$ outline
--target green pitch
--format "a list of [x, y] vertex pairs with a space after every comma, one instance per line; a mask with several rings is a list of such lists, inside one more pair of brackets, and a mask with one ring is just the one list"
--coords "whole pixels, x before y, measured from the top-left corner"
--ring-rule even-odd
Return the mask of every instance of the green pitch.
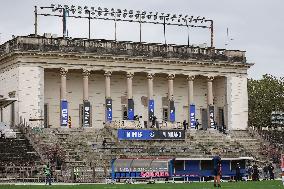
[[[186, 183], [184, 184], [126, 184], [119, 184], [109, 185], [104, 184], [82, 185], [57, 185], [47, 186], [43, 184], [44, 185], [0, 185], [0, 189], [45, 189], [49, 188], [56, 189], [213, 189], [213, 183]], [[236, 182], [228, 183], [222, 183], [221, 188], [232, 189], [284, 189], [284, 186], [283, 186], [281, 181], [262, 181], [258, 182], [242, 182], [234, 183]]]

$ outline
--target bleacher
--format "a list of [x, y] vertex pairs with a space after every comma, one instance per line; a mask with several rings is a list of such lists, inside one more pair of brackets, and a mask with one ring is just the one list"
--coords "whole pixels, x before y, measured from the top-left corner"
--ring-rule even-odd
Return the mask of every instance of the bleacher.
[[79, 176], [76, 182], [84, 182], [103, 181], [110, 173], [110, 163], [112, 159], [117, 158], [169, 158], [179, 157], [198, 158], [212, 157], [216, 152], [220, 152], [222, 157], [226, 158], [251, 156], [258, 159], [264, 157], [259, 155], [260, 143], [258, 139], [254, 138], [246, 131], [236, 131], [225, 134], [219, 132], [215, 130], [199, 131], [193, 130], [187, 131], [185, 141], [119, 141], [117, 137], [117, 129], [106, 127], [100, 130], [91, 128], [69, 129], [64, 129], [60, 128], [56, 129], [30, 129], [26, 131], [29, 135], [30, 140], [33, 140], [37, 147], [36, 148], [41, 149], [41, 154], [43, 154], [44, 158], [48, 158], [44, 150], [46, 146], [59, 146], [60, 150], [64, 150], [64, 155], [62, 167], [62, 171], [57, 171], [59, 181], [70, 182], [74, 179], [73, 168], [75, 167], [79, 169]]
[[0, 139], [0, 182], [26, 181], [30, 179], [34, 180], [39, 179], [39, 174], [41, 167], [41, 163], [40, 158], [32, 146], [22, 133], [9, 128], [8, 130], [1, 130], [2, 135]]

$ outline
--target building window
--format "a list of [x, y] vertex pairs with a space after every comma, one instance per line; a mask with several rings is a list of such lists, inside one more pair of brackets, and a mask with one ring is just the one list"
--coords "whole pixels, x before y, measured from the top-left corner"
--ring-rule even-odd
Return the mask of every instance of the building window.
[[44, 128], [48, 128], [49, 126], [49, 108], [47, 103], [45, 104], [44, 105]]
[[79, 104], [79, 124], [82, 128], [83, 126], [83, 104]]
[[122, 118], [123, 120], [127, 120], [127, 106], [126, 105], [122, 105]]
[[11, 126], [14, 126], [15, 122], [15, 105], [13, 102], [11, 105]]

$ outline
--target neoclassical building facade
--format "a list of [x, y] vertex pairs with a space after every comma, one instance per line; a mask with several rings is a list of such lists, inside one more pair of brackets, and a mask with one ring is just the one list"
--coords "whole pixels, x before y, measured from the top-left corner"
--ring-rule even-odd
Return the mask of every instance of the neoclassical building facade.
[[9, 107], [2, 109], [1, 114], [1, 120], [9, 124], [17, 124], [22, 122], [35, 127], [49, 127], [53, 128], [64, 127], [76, 128], [80, 127], [101, 128], [108, 124], [118, 127], [151, 127], [154, 118], [159, 127], [170, 128], [180, 126], [184, 120], [189, 123], [189, 127], [194, 127], [194, 123], [197, 118], [203, 128], [210, 128], [216, 125], [222, 125], [231, 130], [242, 130], [247, 128], [248, 112], [247, 81], [247, 70], [252, 64], [246, 62], [245, 51], [208, 48], [188, 46], [168, 45], [148, 43], [121, 42], [108, 40], [93, 40], [64, 38], [55, 38], [47, 36], [29, 36], [17, 37], [1, 45], [0, 54], [0, 94], [7, 98], [12, 94], [17, 101]]

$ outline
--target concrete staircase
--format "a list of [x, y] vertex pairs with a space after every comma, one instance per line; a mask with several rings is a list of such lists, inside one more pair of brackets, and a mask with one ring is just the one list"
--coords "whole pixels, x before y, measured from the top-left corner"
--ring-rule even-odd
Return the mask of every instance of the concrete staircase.
[[234, 131], [227, 134], [220, 133], [215, 130], [200, 131], [192, 130], [187, 131], [185, 141], [118, 141], [117, 136], [117, 130], [106, 126], [105, 128], [98, 130], [90, 128], [78, 129], [44, 129], [40, 132], [32, 134], [31, 140], [36, 140], [35, 144], [42, 149], [47, 145], [58, 145], [65, 152], [63, 169], [59, 178], [63, 181], [68, 182], [72, 180], [73, 167], [78, 167], [81, 174], [77, 181], [80, 182], [87, 182], [100, 181], [110, 175], [110, 163], [113, 158], [134, 158], [165, 157], [169, 158], [182, 157], [211, 157], [217, 153], [221, 153], [221, 157], [237, 157], [252, 156], [259, 160], [264, 159], [259, 152], [260, 142], [258, 139], [254, 138], [246, 131]]

